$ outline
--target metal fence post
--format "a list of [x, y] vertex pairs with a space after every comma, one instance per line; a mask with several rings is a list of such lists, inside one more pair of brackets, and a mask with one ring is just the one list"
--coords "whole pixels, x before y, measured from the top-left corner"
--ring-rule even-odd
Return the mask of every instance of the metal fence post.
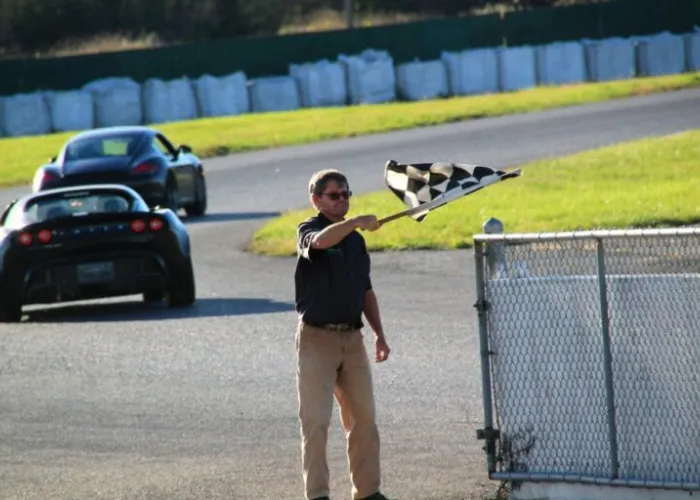
[[[500, 272], [505, 273], [506, 269], [504, 243], [500, 242], [487, 242], [488, 249], [487, 254], [489, 273], [494, 276]], [[482, 227], [485, 234], [502, 234], [504, 231], [503, 223], [499, 220], [493, 217], [492, 217], [485, 221]]]
[[608, 301], [605, 262], [605, 251], [602, 238], [596, 239], [597, 261], [597, 272], [598, 276], [601, 322], [602, 338], [607, 407], [607, 419], [610, 444], [611, 476], [614, 480], [618, 475], [618, 449], [616, 429], [616, 418], [614, 389], [612, 367], [612, 357], [610, 341]]
[[354, 0], [344, 0], [343, 7], [344, 12], [346, 20], [346, 28], [351, 30], [354, 26], [354, 21], [353, 17], [354, 11]]
[[476, 438], [486, 442], [484, 449], [486, 451], [488, 471], [490, 473], [496, 472], [496, 440], [500, 437], [499, 430], [493, 428], [493, 418], [490, 368], [490, 357], [492, 353], [489, 346], [488, 325], [487, 313], [488, 305], [486, 298], [484, 243], [475, 241], [474, 245], [476, 266], [475, 267], [476, 294], [477, 300], [475, 306], [477, 310], [480, 345], [480, 351], [482, 382], [482, 392], [484, 416], [484, 429], [477, 429]]

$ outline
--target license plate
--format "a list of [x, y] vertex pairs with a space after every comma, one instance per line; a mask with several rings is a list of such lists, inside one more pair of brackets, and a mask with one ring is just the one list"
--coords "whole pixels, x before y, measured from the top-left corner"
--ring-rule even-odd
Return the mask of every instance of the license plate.
[[102, 283], [112, 281], [114, 278], [114, 267], [112, 262], [99, 262], [93, 263], [81, 264], [77, 266], [77, 277], [79, 282], [83, 284], [87, 284]]

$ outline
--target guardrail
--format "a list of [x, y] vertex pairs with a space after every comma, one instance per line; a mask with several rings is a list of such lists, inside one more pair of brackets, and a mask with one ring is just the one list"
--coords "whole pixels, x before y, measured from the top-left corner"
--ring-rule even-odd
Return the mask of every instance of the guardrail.
[[242, 70], [225, 76], [203, 75], [194, 79], [184, 77], [168, 80], [151, 78], [140, 84], [130, 77], [100, 78], [74, 90], [29, 92], [0, 98], [0, 136], [17, 137], [121, 125], [155, 124], [209, 117], [291, 110], [313, 107], [371, 104], [396, 101], [416, 101], [448, 97], [512, 91], [543, 85], [557, 85], [590, 81], [595, 82], [625, 79], [640, 76], [658, 76], [700, 70], [700, 31], [681, 35], [664, 32], [653, 36], [561, 42], [538, 46], [498, 47], [442, 52], [439, 59], [396, 64], [388, 50], [367, 49], [357, 54], [340, 54], [335, 61], [325, 60], [289, 65], [288, 74], [249, 78]]

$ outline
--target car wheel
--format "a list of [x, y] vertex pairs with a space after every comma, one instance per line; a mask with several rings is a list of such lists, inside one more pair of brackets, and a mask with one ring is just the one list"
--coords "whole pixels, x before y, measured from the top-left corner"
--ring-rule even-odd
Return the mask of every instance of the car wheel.
[[176, 213], [179, 209], [179, 199], [177, 187], [174, 179], [169, 176], [166, 183], [165, 196], [165, 207], [171, 210]]
[[196, 186], [195, 190], [196, 194], [196, 199], [194, 203], [185, 207], [187, 215], [191, 217], [203, 216], [205, 214], [207, 207], [207, 199], [206, 184], [204, 176], [199, 172], [196, 179]]
[[22, 304], [17, 300], [11, 300], [4, 303], [0, 304], [0, 322], [5, 323], [16, 323], [21, 321], [22, 315]]
[[142, 294], [143, 298], [143, 301], [147, 303], [152, 303], [157, 302], [163, 300], [164, 296], [164, 292], [154, 291], [147, 291]]
[[180, 269], [173, 270], [167, 292], [168, 305], [172, 308], [189, 306], [195, 302], [195, 281], [193, 268], [191, 259], [188, 259], [184, 265]]

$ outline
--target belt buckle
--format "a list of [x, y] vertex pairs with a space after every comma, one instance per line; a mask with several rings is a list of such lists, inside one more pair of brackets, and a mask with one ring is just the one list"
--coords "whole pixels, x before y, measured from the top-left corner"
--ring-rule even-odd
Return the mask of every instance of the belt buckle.
[[341, 324], [328, 324], [324, 325], [324, 328], [333, 331], [339, 332], [352, 330], [352, 325], [345, 323]]

